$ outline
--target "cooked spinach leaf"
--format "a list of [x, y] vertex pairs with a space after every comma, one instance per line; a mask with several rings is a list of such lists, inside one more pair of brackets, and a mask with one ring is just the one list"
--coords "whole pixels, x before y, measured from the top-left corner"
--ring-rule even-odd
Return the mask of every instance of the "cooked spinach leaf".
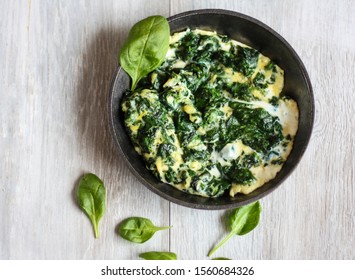
[[236, 51], [235, 58], [236, 62], [233, 68], [237, 71], [239, 71], [245, 75], [246, 76], [251, 76], [256, 68], [259, 54], [259, 52], [255, 49], [238, 46]]

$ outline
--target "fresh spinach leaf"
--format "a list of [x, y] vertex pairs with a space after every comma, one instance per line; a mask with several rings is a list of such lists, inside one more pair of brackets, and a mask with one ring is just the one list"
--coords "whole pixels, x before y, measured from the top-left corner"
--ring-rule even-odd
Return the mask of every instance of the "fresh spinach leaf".
[[261, 209], [262, 211], [261, 205], [259, 201], [257, 202], [237, 208], [232, 211], [229, 217], [228, 222], [229, 220], [230, 233], [216, 246], [207, 254], [210, 256], [229, 240], [232, 236], [237, 235], [243, 235], [248, 233], [254, 229], [258, 225], [260, 217]]
[[140, 21], [133, 26], [129, 33], [128, 37], [120, 51], [119, 60], [122, 67], [132, 78], [132, 83], [131, 90], [133, 91], [136, 87], [138, 82], [145, 76], [160, 66], [164, 60], [169, 47], [170, 29], [168, 22], [163, 16], [151, 16]]
[[90, 173], [84, 175], [81, 179], [79, 183], [77, 194], [77, 199], [80, 206], [82, 210], [86, 213], [90, 220], [93, 226], [94, 230], [95, 238], [99, 238], [99, 232], [98, 225], [100, 220], [104, 214], [106, 209], [106, 190], [102, 181], [95, 175]]
[[172, 227], [157, 227], [148, 219], [140, 217], [130, 217], [121, 222], [118, 229], [118, 232], [121, 237], [129, 241], [137, 243], [143, 243], [149, 240], [157, 231], [162, 230], [166, 230]]
[[211, 259], [213, 260], [231, 260], [231, 259], [223, 257], [218, 257], [216, 258]]
[[147, 260], [177, 260], [177, 257], [175, 253], [169, 252], [164, 252], [150, 251], [152, 252], [141, 253], [139, 256], [139, 257], [144, 259]]

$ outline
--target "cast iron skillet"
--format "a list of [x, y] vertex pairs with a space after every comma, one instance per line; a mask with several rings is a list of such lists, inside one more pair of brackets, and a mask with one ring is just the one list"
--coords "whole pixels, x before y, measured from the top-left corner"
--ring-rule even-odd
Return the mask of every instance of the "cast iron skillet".
[[228, 190], [224, 196], [217, 198], [206, 198], [182, 192], [167, 184], [160, 182], [151, 172], [147, 170], [141, 156], [136, 153], [124, 127], [124, 119], [120, 107], [120, 103], [126, 89], [130, 88], [130, 78], [119, 66], [112, 84], [109, 100], [109, 115], [110, 126], [114, 140], [117, 145], [119, 153], [125, 160], [132, 173], [150, 190], [171, 202], [188, 207], [202, 209], [222, 209], [233, 208], [248, 204], [261, 198], [275, 190], [287, 177], [293, 171], [303, 155], [310, 138], [314, 120], [314, 101], [312, 87], [304, 65], [294, 50], [282, 37], [269, 27], [257, 20], [248, 16], [233, 11], [213, 9], [187, 11], [168, 18], [171, 33], [182, 31], [187, 28], [193, 29], [197, 28], [216, 31], [253, 47], [274, 61], [284, 70], [285, 76], [284, 94], [289, 96], [297, 101], [299, 109], [299, 126], [292, 151], [282, 169], [273, 180], [247, 195], [238, 194], [233, 198], [229, 197]]

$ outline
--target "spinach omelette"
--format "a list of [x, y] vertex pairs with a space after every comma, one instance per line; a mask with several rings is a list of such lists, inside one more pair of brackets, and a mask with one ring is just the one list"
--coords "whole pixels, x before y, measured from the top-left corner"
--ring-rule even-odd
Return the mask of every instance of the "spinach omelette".
[[140, 81], [135, 91], [126, 91], [122, 104], [126, 128], [136, 150], [143, 158], [148, 169], [160, 180], [188, 193], [209, 197], [218, 197], [227, 192], [233, 197], [238, 193], [247, 194], [274, 178], [291, 152], [294, 138], [298, 128], [298, 104], [290, 98], [281, 94], [284, 83], [284, 71], [267, 57], [251, 47], [214, 32], [196, 29], [173, 34], [170, 38], [170, 46], [163, 64]]

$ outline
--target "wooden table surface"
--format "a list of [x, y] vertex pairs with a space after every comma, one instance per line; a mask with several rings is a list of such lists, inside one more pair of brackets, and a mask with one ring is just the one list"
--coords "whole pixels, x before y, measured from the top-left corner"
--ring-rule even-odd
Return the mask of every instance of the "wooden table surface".
[[[0, 191], [0, 259], [138, 259], [138, 253], [149, 251], [174, 251], [180, 259], [207, 259], [207, 251], [228, 232], [222, 224], [226, 211], [195, 210], [170, 203], [149, 191], [133, 176], [117, 153], [107, 125], [106, 101], [112, 77], [117, 66], [117, 54], [132, 25], [148, 15], [159, 14], [167, 17], [188, 10], [206, 8], [219, 8], [237, 11], [253, 17], [265, 23], [282, 35], [294, 48], [305, 64], [314, 88], [316, 111], [314, 130], [308, 149], [297, 168], [281, 187], [261, 200], [263, 210], [260, 225], [250, 234], [234, 238], [214, 255], [238, 259], [355, 259], [355, 165], [354, 161], [355, 55], [355, 4], [344, 0], [310, 1], [203, 0], [193, 1], [182, 0], [72, 1], [8, 1], [0, 3]], [[95, 241], [90, 222], [76, 205], [74, 191], [80, 177], [87, 172], [93, 172], [103, 179], [108, 191], [107, 211], [100, 224], [101, 238]], [[158, 233], [146, 244], [132, 244], [116, 235], [116, 228], [119, 222], [129, 216], [141, 216], [149, 218], [158, 225], [173, 225], [171, 230]]]

